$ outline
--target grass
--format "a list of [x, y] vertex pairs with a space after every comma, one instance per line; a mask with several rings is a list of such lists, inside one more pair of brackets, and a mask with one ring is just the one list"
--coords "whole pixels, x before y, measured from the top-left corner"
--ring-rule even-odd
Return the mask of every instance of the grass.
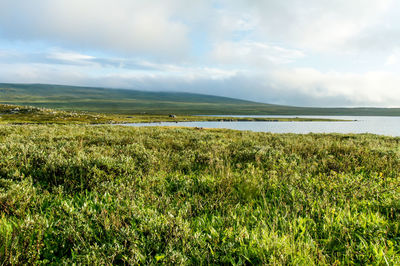
[[40, 84], [12, 84], [0, 83], [0, 104], [11, 104], [36, 107], [78, 112], [87, 112], [121, 114], [139, 114], [166, 115], [172, 113], [182, 115], [303, 115], [348, 115], [352, 116], [363, 115], [400, 116], [400, 108], [317, 108], [286, 106], [253, 102], [230, 98], [199, 94], [170, 92], [156, 92], [116, 89]]
[[156, 115], [142, 114], [130, 115], [84, 112], [72, 112], [26, 106], [6, 105], [0, 105], [0, 124], [116, 124], [148, 122], [177, 122], [200, 121], [267, 121], [271, 122], [288, 121], [344, 121], [346, 120], [317, 118], [276, 118], [248, 117], [226, 117], [204, 116], [195, 116], [181, 115], [177, 116], [163, 115]]
[[400, 263], [400, 138], [370, 135], [312, 134], [304, 135], [259, 133], [225, 130], [202, 130], [178, 128], [137, 128], [118, 126], [56, 125], [0, 125], [0, 264], [172, 264], [378, 264], [395, 265]]

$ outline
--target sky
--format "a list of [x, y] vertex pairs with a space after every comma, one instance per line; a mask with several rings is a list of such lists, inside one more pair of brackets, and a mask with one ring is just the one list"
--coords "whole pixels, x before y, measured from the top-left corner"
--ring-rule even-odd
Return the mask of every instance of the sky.
[[210, 94], [283, 105], [345, 107], [357, 106], [400, 107], [400, 1], [391, 0], [172, 0], [0, 0], [0, 82], [21, 83], [42, 83], [93, 86], [159, 91], [174, 91]]

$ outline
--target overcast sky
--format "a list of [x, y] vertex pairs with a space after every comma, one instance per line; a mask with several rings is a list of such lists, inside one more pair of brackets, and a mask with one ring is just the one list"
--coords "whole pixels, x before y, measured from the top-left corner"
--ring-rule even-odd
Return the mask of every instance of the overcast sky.
[[271, 103], [304, 106], [377, 106], [400, 107], [400, 1], [390, 0], [188, 0], [0, 0], [0, 82], [65, 84], [162, 91], [180, 91], [213, 94]]

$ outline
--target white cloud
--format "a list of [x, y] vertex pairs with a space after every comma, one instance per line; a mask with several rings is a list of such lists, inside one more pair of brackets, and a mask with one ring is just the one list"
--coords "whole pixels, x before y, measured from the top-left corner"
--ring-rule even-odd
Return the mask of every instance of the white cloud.
[[249, 41], [232, 42], [230, 41], [216, 44], [212, 53], [212, 57], [219, 63], [241, 66], [264, 66], [274, 64], [285, 64], [290, 63], [297, 59], [304, 57], [304, 53], [298, 50], [288, 49], [264, 43]]
[[54, 51], [52, 52], [46, 56], [47, 58], [57, 60], [64, 61], [72, 63], [90, 63], [90, 60], [96, 59], [96, 57], [84, 54], [73, 52]]
[[306, 1], [300, 0], [278, 0], [268, 1], [258, 0], [256, 1], [243, 1], [242, 8], [246, 7], [251, 8], [260, 21], [258, 31], [267, 38], [277, 40], [294, 43], [304, 48], [320, 50], [338, 49], [343, 49], [341, 46], [346, 44], [348, 40], [352, 38], [370, 26], [379, 22], [388, 10], [394, 0], [310, 0]]
[[113, 1], [103, 0], [37, 0], [33, 1], [13, 0], [1, 0], [0, 5], [0, 32], [8, 38], [19, 40], [47, 40], [61, 44], [94, 49], [103, 49], [133, 54], [144, 53], [168, 57], [168, 55], [179, 56], [187, 52], [189, 43], [187, 37], [188, 27], [174, 15], [182, 1], [166, 0], [143, 1], [137, 0], [117, 0]]
[[217, 39], [221, 39], [221, 35], [223, 37], [227, 35], [243, 32], [247, 32], [255, 30], [259, 24], [260, 20], [257, 16], [253, 16], [255, 15], [249, 12], [252, 10], [241, 9], [237, 9], [233, 8], [226, 10], [219, 10], [215, 13], [216, 17], [212, 18], [212, 24], [213, 26], [212, 30], [215, 31], [214, 36]]
[[140, 70], [134, 71], [128, 68], [117, 69], [101, 65], [57, 65], [38, 63], [28, 65], [21, 63], [10, 64], [0, 63], [0, 79], [4, 82], [16, 82], [43, 83], [97, 86], [147, 90], [156, 90], [179, 91], [203, 93], [240, 98], [270, 103], [309, 106], [399, 106], [400, 94], [398, 87], [400, 83], [400, 78], [396, 73], [381, 71], [366, 72], [359, 74], [329, 71], [323, 72], [310, 68], [290, 68], [255, 72], [249, 71], [226, 70], [222, 68], [196, 67], [162, 64], [152, 64], [152, 68], [158, 70], [149, 72]]
[[206, 29], [208, 35], [216, 41], [231, 41], [232, 37], [241, 38], [244, 33], [247, 39], [252, 39], [260, 42], [288, 44], [299, 49], [324, 50], [335, 50], [342, 51], [357, 40], [356, 36], [361, 35], [363, 39], [371, 39], [369, 29], [376, 27], [381, 28], [387, 14], [394, 4], [394, 0], [284, 0], [253, 1], [239, 0], [234, 1], [222, 0], [194, 0], [189, 2], [184, 0], [153, 0], [149, 1], [133, 0], [37, 0], [33, 1], [15, 0], [1, 0], [0, 5], [0, 33], [7, 38], [23, 40], [45, 40], [72, 47], [95, 49], [103, 49], [136, 54], [144, 54], [160, 57], [181, 57], [190, 53], [191, 42], [190, 35], [197, 35], [192, 30]]
[[386, 59], [385, 65], [388, 66], [392, 66], [396, 65], [400, 63], [400, 49], [398, 48], [396, 48]]
[[400, 66], [400, 30], [399, 3], [392, 0], [251, 0], [148, 0], [37, 0], [33, 1], [15, 0], [0, 0], [0, 81], [55, 83], [132, 88], [139, 89], [184, 91], [214, 94], [282, 104], [324, 106], [362, 105], [375, 106], [396, 106], [400, 100], [398, 71]]
[[270, 73], [269, 79], [272, 79], [282, 92], [286, 96], [290, 91], [295, 92], [299, 92], [304, 95], [308, 96], [315, 101], [312, 105], [317, 106], [324, 106], [317, 101], [321, 99], [323, 104], [330, 99], [340, 99], [336, 102], [332, 101], [330, 105], [341, 106], [345, 102], [352, 106], [358, 105], [359, 106], [365, 105], [374, 106], [400, 106], [400, 92], [398, 86], [400, 83], [400, 78], [396, 73], [380, 71], [367, 72], [359, 74], [336, 72], [321, 72], [315, 69], [303, 68], [298, 68], [284, 71], [282, 70]]

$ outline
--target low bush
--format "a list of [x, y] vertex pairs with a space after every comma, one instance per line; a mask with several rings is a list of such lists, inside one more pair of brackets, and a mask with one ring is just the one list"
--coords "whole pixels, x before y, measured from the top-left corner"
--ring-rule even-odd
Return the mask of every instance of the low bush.
[[119, 126], [39, 125], [0, 126], [0, 264], [81, 263], [86, 264], [151, 264], [155, 263], [180, 264], [400, 264], [400, 139], [373, 135], [308, 134], [304, 135], [256, 133], [227, 130], [201, 130], [177, 128], [135, 128]]

